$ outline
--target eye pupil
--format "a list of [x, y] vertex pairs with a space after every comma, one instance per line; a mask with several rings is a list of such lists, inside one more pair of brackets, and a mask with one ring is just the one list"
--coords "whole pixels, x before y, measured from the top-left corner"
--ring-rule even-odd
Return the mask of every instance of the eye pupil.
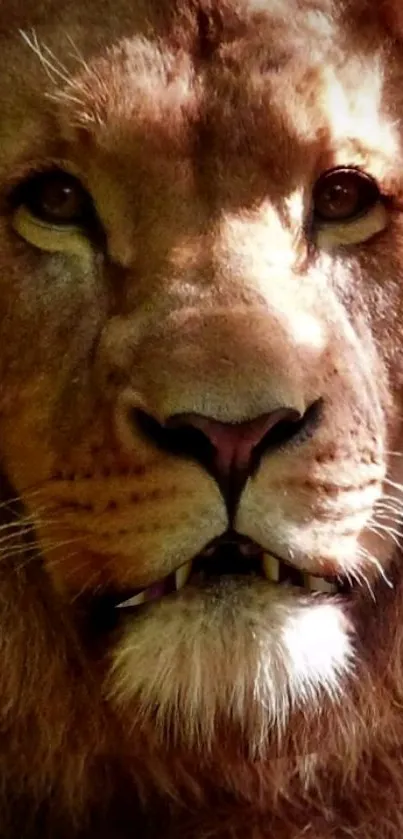
[[48, 213], [52, 214], [57, 217], [64, 218], [74, 216], [78, 208], [78, 198], [77, 193], [72, 186], [55, 182], [56, 183], [48, 183], [43, 190], [41, 203], [44, 210]]
[[378, 187], [372, 178], [359, 170], [351, 169], [334, 169], [321, 176], [314, 187], [313, 200], [315, 217], [320, 221], [347, 221], [370, 209], [380, 198]]
[[323, 195], [322, 201], [327, 207], [328, 214], [334, 214], [336, 217], [346, 212], [355, 203], [357, 195], [355, 190], [350, 189], [342, 184], [334, 184], [325, 191]]

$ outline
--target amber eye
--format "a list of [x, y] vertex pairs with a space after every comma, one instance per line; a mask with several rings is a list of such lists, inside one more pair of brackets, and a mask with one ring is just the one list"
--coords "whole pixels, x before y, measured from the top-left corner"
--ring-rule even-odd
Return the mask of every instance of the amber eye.
[[339, 222], [348, 221], [369, 211], [381, 198], [379, 189], [373, 178], [357, 169], [349, 168], [337, 168], [324, 173], [315, 184], [313, 192], [313, 207], [314, 219], [320, 222]]
[[25, 206], [32, 216], [46, 223], [54, 225], [82, 225], [88, 222], [93, 214], [93, 210], [91, 198], [78, 180], [68, 173], [61, 171], [51, 171], [36, 174], [19, 187], [14, 197], [15, 204]]

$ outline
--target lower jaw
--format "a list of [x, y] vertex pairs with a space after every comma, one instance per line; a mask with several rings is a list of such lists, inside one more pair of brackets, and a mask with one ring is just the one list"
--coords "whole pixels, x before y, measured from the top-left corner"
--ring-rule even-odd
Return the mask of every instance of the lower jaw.
[[145, 618], [148, 612], [170, 602], [174, 606], [175, 601], [190, 602], [203, 599], [206, 606], [225, 608], [225, 605], [231, 611], [236, 603], [237, 592], [258, 592], [262, 595], [267, 594], [267, 608], [271, 599], [279, 600], [283, 598], [289, 602], [291, 598], [307, 607], [323, 602], [342, 602], [346, 605], [350, 598], [348, 589], [333, 594], [310, 591], [301, 586], [294, 585], [288, 580], [275, 584], [259, 577], [238, 575], [204, 578], [202, 574], [194, 574], [178, 592], [170, 581], [170, 588], [159, 596], [155, 596], [139, 604], [130, 605], [132, 597], [126, 598], [122, 592], [107, 592], [97, 597], [85, 596], [76, 603], [84, 618], [87, 636], [93, 641], [102, 643], [102, 639], [130, 622]]

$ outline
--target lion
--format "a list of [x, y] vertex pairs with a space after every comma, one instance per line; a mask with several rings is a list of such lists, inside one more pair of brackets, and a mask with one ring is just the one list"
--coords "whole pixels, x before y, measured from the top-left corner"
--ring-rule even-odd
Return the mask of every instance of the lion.
[[403, 20], [398, 0], [374, 3], [369, 0], [54, 0], [1, 0], [0, 244], [0, 384], [1, 520], [0, 613], [0, 839], [244, 839], [399, 839], [403, 834], [403, 579], [401, 568], [403, 505]]

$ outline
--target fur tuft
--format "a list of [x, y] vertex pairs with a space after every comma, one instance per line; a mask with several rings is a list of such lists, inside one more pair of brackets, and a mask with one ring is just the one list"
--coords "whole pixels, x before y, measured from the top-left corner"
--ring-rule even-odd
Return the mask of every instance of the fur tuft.
[[116, 652], [112, 671], [111, 694], [118, 705], [134, 709], [133, 728], [153, 718], [159, 742], [197, 751], [211, 750], [217, 737], [217, 729], [224, 718], [240, 732], [250, 759], [263, 759], [273, 741], [280, 751], [290, 718], [296, 711], [314, 705], [324, 694], [336, 701], [341, 701], [343, 678], [349, 673], [353, 656], [351, 630], [340, 606], [318, 599], [315, 605], [284, 591], [267, 593], [265, 584], [240, 586], [229, 581], [216, 588], [200, 594], [194, 589], [187, 595], [158, 603], [126, 633]]

